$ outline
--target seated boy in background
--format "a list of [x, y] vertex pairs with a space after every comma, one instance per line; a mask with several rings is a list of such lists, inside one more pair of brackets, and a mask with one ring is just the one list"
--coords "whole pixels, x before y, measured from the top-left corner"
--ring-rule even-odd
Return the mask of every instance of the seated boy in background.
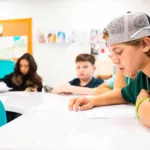
[[97, 87], [104, 82], [103, 80], [94, 78], [94, 72], [96, 68], [95, 65], [95, 57], [93, 55], [84, 53], [77, 56], [75, 61], [76, 65], [77, 78], [74, 79], [68, 83], [63, 84], [57, 87], [52, 90], [52, 93], [60, 94], [61, 93], [68, 93], [85, 94], [92, 94], [93, 92], [93, 88], [95, 88]]

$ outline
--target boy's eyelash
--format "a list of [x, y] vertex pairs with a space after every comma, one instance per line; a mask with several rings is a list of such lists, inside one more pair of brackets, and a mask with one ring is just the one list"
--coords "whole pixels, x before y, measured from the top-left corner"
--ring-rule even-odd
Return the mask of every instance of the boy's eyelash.
[[118, 54], [120, 54], [124, 51], [123, 50], [119, 52], [115, 52]]

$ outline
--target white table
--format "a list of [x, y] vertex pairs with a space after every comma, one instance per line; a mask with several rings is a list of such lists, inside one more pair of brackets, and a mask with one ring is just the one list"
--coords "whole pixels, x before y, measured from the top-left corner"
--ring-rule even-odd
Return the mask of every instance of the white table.
[[[38, 106], [48, 105], [48, 109], [52, 107], [53, 109], [58, 104], [60, 105], [61, 104], [66, 106], [67, 109], [67, 103], [64, 103], [64, 98], [68, 103], [70, 99], [76, 96], [74, 95], [67, 96], [63, 95], [57, 95], [48, 93], [44, 93], [36, 92], [38, 93], [24, 92], [6, 92], [4, 93], [0, 93], [0, 99], [3, 103], [4, 104], [7, 111], [15, 112], [23, 114], [28, 111], [32, 109], [33, 108], [38, 108]], [[54, 100], [57, 99], [57, 101]]]
[[[0, 150], [6, 149], [17, 150], [33, 150], [38, 149], [43, 150], [47, 149], [54, 150], [74, 150], [76, 149], [81, 150], [85, 149], [96, 150], [102, 149], [103, 150], [125, 150], [129, 149], [144, 150], [150, 150], [150, 142], [149, 144], [150, 134], [149, 129], [140, 124], [140, 122], [135, 117], [134, 106], [128, 105], [111, 106], [95, 108], [88, 111], [78, 112], [69, 112], [67, 109], [67, 105], [69, 101], [72, 96], [60, 96], [51, 94], [37, 93], [19, 93], [7, 93], [2, 96], [8, 96], [4, 101], [4, 105], [9, 106], [8, 109], [19, 110], [25, 113], [17, 119], [0, 128]], [[25, 94], [24, 98], [23, 98], [19, 104], [18, 103], [20, 99], [19, 98], [21, 94]], [[9, 99], [8, 97], [12, 97], [13, 94], [13, 98]], [[15, 108], [13, 101], [16, 103]]]

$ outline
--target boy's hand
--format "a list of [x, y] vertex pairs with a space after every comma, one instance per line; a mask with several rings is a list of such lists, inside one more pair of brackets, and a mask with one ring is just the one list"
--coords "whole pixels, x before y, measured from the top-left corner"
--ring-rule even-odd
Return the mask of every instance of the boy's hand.
[[31, 92], [37, 92], [37, 88], [31, 88]]
[[83, 110], [87, 110], [93, 108], [94, 106], [92, 99], [88, 97], [77, 97], [79, 98], [74, 98], [70, 100], [68, 108], [69, 108], [69, 110], [79, 111], [78, 110], [80, 106], [80, 108], [81, 112]]
[[28, 92], [37, 92], [37, 88], [33, 88], [29, 87], [28, 88], [27, 87], [25, 91]]
[[[57, 87], [52, 90], [52, 93], [64, 93], [65, 92], [66, 93], [70, 93], [69, 90], [71, 85], [68, 83], [65, 83], [61, 84], [61, 85]], [[66, 92], [66, 91], [67, 91], [68, 92]]]
[[63, 94], [67, 95], [71, 95], [73, 93], [69, 92], [63, 92]]

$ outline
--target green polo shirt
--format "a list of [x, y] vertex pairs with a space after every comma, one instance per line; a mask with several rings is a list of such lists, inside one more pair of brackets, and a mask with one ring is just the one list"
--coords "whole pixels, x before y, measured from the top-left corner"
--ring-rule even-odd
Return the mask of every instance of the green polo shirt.
[[[142, 89], [148, 90], [146, 78], [148, 77], [142, 72], [139, 72], [136, 78], [130, 82], [130, 84], [121, 89], [121, 92], [124, 99], [131, 103], [135, 104], [136, 102], [137, 97]], [[148, 78], [149, 82], [149, 89], [150, 87], [150, 78]]]

